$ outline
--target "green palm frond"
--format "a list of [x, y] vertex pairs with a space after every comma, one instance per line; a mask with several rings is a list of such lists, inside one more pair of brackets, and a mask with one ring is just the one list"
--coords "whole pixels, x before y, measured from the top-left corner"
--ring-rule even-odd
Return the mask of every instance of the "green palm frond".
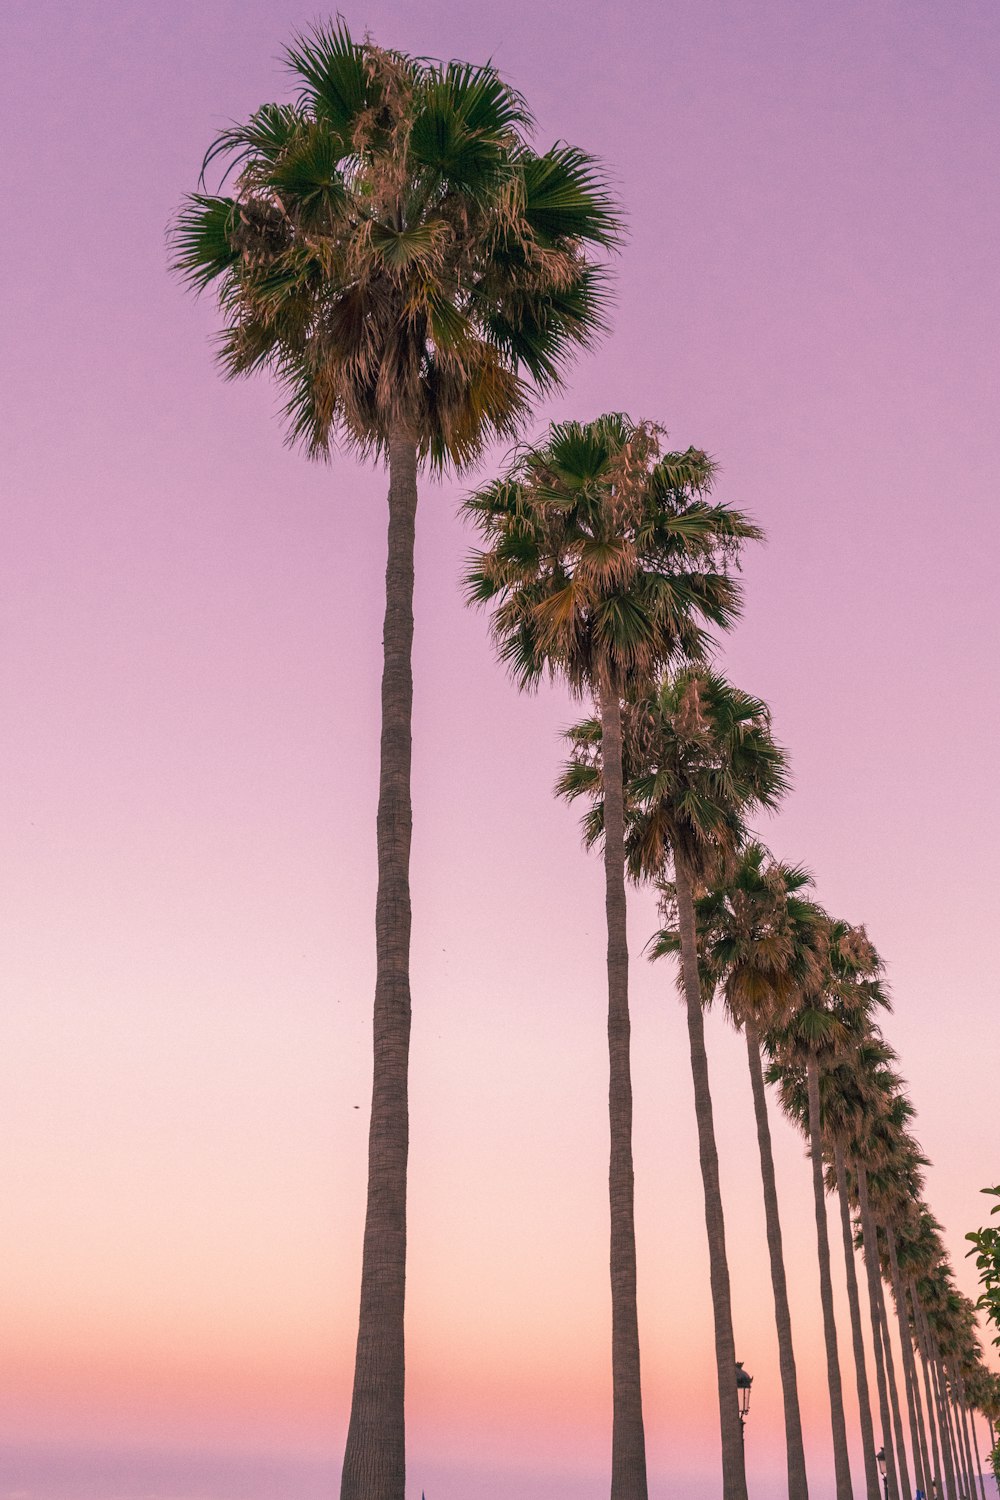
[[198, 182], [204, 185], [208, 168], [220, 157], [227, 163], [223, 181], [235, 172], [239, 173], [247, 164], [260, 163], [276, 164], [298, 135], [308, 118], [295, 106], [270, 103], [259, 108], [246, 123], [230, 126], [219, 134], [209, 147], [203, 160]]
[[171, 230], [176, 271], [196, 290], [213, 285], [227, 327], [219, 359], [231, 377], [267, 368], [283, 387], [290, 438], [317, 455], [335, 441], [385, 454], [392, 430], [412, 431], [422, 460], [461, 470], [476, 462], [488, 444], [516, 437], [536, 390], [559, 385], [570, 357], [603, 332], [608, 293], [606, 258], [618, 213], [596, 162], [563, 146], [539, 157], [528, 142], [532, 122], [524, 101], [490, 65], [439, 64], [355, 40], [343, 19], [296, 35], [285, 59], [299, 86], [294, 105], [267, 105], [215, 138], [203, 163], [233, 177], [232, 197], [199, 195], [187, 200]]
[[519, 162], [524, 189], [523, 217], [542, 244], [552, 245], [564, 240], [589, 242], [612, 248], [622, 239], [623, 227], [619, 209], [605, 186], [602, 173], [594, 159], [576, 148], [561, 143], [541, 156], [523, 155]]
[[377, 100], [368, 50], [364, 44], [356, 43], [342, 17], [334, 22], [317, 26], [296, 36], [285, 54], [286, 65], [296, 75], [300, 85], [298, 108], [322, 122], [339, 137], [346, 150], [362, 117]]
[[203, 290], [234, 267], [241, 257], [234, 239], [238, 210], [235, 200], [228, 197], [195, 194], [188, 197], [172, 228], [171, 243], [174, 256], [173, 267], [195, 291]]

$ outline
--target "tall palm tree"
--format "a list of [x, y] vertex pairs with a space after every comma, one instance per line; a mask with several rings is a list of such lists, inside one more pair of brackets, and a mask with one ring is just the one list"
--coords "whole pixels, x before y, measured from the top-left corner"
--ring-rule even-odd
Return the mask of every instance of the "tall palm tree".
[[[881, 981], [882, 961], [862, 928], [852, 931], [849, 943], [840, 948], [840, 963], [836, 967], [836, 999], [854, 1044], [849, 1059], [859, 1079], [858, 1097], [861, 1103], [854, 1110], [849, 1150], [855, 1177], [870, 1306], [882, 1432], [890, 1499], [911, 1494], [894, 1379], [893, 1358], [883, 1297], [877, 1235], [868, 1195], [868, 1164], [883, 1165], [892, 1150], [891, 1132], [884, 1129], [887, 1093], [896, 1083], [894, 1076], [886, 1086], [884, 1060], [876, 1049], [860, 1050], [864, 1041], [882, 1041], [870, 1020], [877, 1007], [889, 1008], [888, 998]], [[868, 1063], [864, 1077], [859, 1070], [865, 1057]]]
[[680, 953], [680, 983], [685, 1001], [709, 1253], [723, 1465], [723, 1493], [727, 1500], [744, 1500], [746, 1485], [742, 1433], [733, 1392], [735, 1349], [724, 1219], [702, 1010], [711, 976], [700, 970], [695, 895], [725, 870], [732, 869], [744, 837], [744, 819], [756, 810], [775, 808], [788, 786], [787, 757], [773, 739], [767, 705], [712, 673], [694, 667], [659, 685], [629, 709], [629, 739], [635, 746], [636, 776], [630, 786], [634, 812], [630, 833], [630, 864], [634, 874], [659, 883], [666, 926], [653, 941], [650, 954]]
[[862, 1326], [846, 1155], [858, 1118], [877, 1106], [878, 1096], [873, 1097], [869, 1079], [872, 1067], [892, 1055], [879, 1038], [867, 1036], [854, 1039], [854, 1045], [829, 1061], [820, 1080], [824, 1133], [833, 1166], [833, 1177], [840, 1209], [863, 1454], [868, 1500], [878, 1500], [880, 1490]]
[[702, 452], [661, 454], [658, 430], [612, 413], [589, 424], [567, 423], [552, 426], [543, 444], [520, 451], [507, 474], [470, 497], [465, 506], [488, 545], [471, 559], [467, 581], [471, 601], [494, 604], [493, 631], [499, 653], [521, 687], [534, 686], [546, 671], [561, 676], [575, 694], [591, 694], [598, 708], [606, 898], [608, 997], [613, 1413], [612, 1500], [644, 1500], [647, 1490], [637, 1315], [625, 872], [622, 698], [679, 658], [704, 651], [706, 625], [728, 626], [738, 610], [739, 592], [726, 567], [742, 541], [760, 534], [742, 513], [708, 502], [714, 467]]
[[408, 1107], [413, 561], [419, 465], [466, 467], [493, 438], [512, 435], [529, 407], [532, 387], [553, 386], [571, 349], [588, 344], [602, 324], [606, 284], [592, 254], [612, 246], [620, 230], [615, 208], [596, 163], [569, 145], [538, 154], [528, 145], [531, 122], [525, 103], [491, 68], [420, 61], [354, 38], [342, 21], [298, 37], [285, 55], [298, 93], [292, 104], [268, 104], [215, 139], [202, 169], [227, 161], [233, 189], [190, 196], [174, 226], [175, 265], [194, 289], [215, 287], [224, 320], [219, 362], [229, 377], [269, 371], [283, 392], [289, 439], [322, 456], [335, 440], [389, 464], [388, 531], [377, 852], [374, 1063], [358, 1344], [342, 1486], [343, 1500], [402, 1500], [404, 1489], [404, 1315]]
[[813, 904], [800, 895], [813, 883], [807, 871], [770, 859], [763, 845], [753, 840], [744, 847], [732, 877], [705, 893], [695, 904], [703, 967], [712, 988], [722, 997], [731, 1020], [745, 1037], [758, 1141], [783, 1400], [789, 1500], [805, 1500], [808, 1490], [779, 1211], [761, 1052], [761, 1036], [783, 1020], [788, 1007], [794, 1003], [813, 958]]
[[[895, 1228], [897, 1224], [904, 1232], [914, 1204], [919, 1198], [923, 1187], [922, 1169], [928, 1164], [906, 1127], [915, 1110], [901, 1092], [901, 1082], [887, 1068], [880, 1074], [886, 1093], [886, 1107], [880, 1129], [886, 1144], [879, 1167], [869, 1173], [883, 1281], [891, 1287], [896, 1308], [916, 1488], [927, 1491], [928, 1463], [918, 1419], [916, 1375], [912, 1354], [911, 1333], [906, 1313], [896, 1251]], [[905, 1454], [901, 1422], [898, 1423], [897, 1448]]]
[[904, 1369], [904, 1376], [916, 1486], [928, 1494], [930, 1467], [925, 1434], [923, 1428], [921, 1400], [913, 1354], [912, 1333], [908, 1318], [896, 1246], [896, 1225], [905, 1225], [913, 1198], [919, 1190], [915, 1180], [913, 1194], [905, 1203], [897, 1200], [893, 1209], [886, 1212], [883, 1219], [888, 1260], [889, 1283], [892, 1289]]
[[[852, 1500], [852, 1487], [832, 1285], [823, 1164], [823, 1116], [821, 1102], [821, 1071], [850, 1049], [861, 1016], [879, 1002], [879, 994], [869, 973], [870, 945], [863, 928], [827, 918], [819, 945], [816, 976], [802, 991], [798, 1009], [774, 1039], [776, 1060], [768, 1070], [768, 1078], [780, 1085], [783, 1105], [796, 1118], [796, 1099], [805, 1095], [805, 1113], [812, 1170], [821, 1298], [831, 1414], [837, 1500]], [[888, 1448], [890, 1484], [895, 1480]]]

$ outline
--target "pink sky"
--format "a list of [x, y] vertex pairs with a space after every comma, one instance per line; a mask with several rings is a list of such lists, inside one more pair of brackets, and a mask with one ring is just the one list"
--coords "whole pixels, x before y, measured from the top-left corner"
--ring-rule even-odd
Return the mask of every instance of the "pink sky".
[[[363, 1207], [373, 951], [374, 832], [385, 478], [342, 457], [324, 470], [284, 450], [267, 384], [222, 385], [210, 363], [212, 315], [167, 277], [164, 229], [215, 130], [284, 90], [280, 47], [315, 12], [271, 1], [16, 0], [6, 30], [7, 313], [3, 326], [3, 903], [0, 1179], [0, 1496], [40, 1500], [309, 1500], [331, 1492], [347, 1414]], [[932, 1206], [946, 1224], [961, 1286], [974, 1291], [961, 1237], [988, 1209], [977, 1189], [997, 1180], [996, 769], [997, 200], [999, 21], [993, 3], [634, 3], [620, 8], [432, 1], [347, 7], [350, 24], [407, 51], [496, 61], [536, 109], [541, 143], [563, 136], [608, 160], [631, 218], [613, 335], [540, 418], [623, 408], [718, 456], [721, 497], [751, 509], [770, 537], [746, 563], [747, 617], [724, 653], [734, 679], [770, 700], [797, 774], [795, 794], [763, 834], [781, 855], [810, 864], [826, 905], [867, 926], [888, 960], [897, 1010], [888, 1027], [916, 1101]], [[418, 540], [413, 1090], [409, 1352], [410, 1477], [413, 1500], [596, 1500], [607, 1492], [609, 1416], [603, 914], [600, 869], [580, 851], [575, 815], [551, 798], [569, 706], [554, 690], [520, 701], [493, 661], [484, 619], [463, 609], [458, 580], [466, 546], [453, 482], [425, 486]], [[685, 1034], [669, 971], [640, 959], [655, 913], [644, 895], [632, 907], [639, 1292], [650, 1465], [656, 1495], [712, 1496], [718, 1467], [708, 1278]], [[751, 1110], [742, 1045], [714, 1015], [709, 1028], [739, 1353], [755, 1376], [747, 1462], [757, 1500], [781, 1493], [782, 1423]], [[821, 1496], [831, 1471], [808, 1171], [801, 1143], [774, 1119], [811, 1474]]]

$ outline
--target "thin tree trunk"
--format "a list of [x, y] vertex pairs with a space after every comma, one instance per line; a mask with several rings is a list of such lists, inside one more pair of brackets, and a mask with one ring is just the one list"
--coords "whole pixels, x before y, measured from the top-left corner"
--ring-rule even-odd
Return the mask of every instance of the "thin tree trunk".
[[853, 1494], [848, 1452], [846, 1424], [838, 1353], [823, 1172], [818, 1062], [814, 1053], [809, 1055], [807, 1067], [809, 1129], [821, 1294], [833, 1442], [837, 1500], [852, 1500]]
[[405, 1500], [404, 1383], [405, 1379], [404, 1324], [408, 1141], [408, 1065], [411, 1015], [409, 969], [411, 911], [409, 869], [412, 820], [410, 784], [411, 758], [413, 597], [415, 516], [417, 507], [416, 446], [409, 434], [392, 434], [389, 457], [388, 533], [379, 798], [377, 816], [376, 981], [374, 1007], [374, 1061], [359, 1325], [352, 1402], [341, 1484], [341, 1500]]
[[[748, 1019], [744, 1026], [755, 1113], [763, 1189], [767, 1237], [774, 1304], [784, 1411], [789, 1500], [807, 1500], [808, 1491], [795, 1365], [771, 1139], [758, 1036], [753, 1022]], [[879, 1500], [877, 1492], [868, 1500]]]
[[867, 1189], [867, 1174], [864, 1166], [858, 1159], [854, 1163], [856, 1173], [863, 1242], [875, 1352], [876, 1372], [883, 1446], [885, 1454], [890, 1500], [899, 1500], [898, 1479], [893, 1448], [891, 1418], [881, 1334], [878, 1257]]
[[697, 941], [691, 877], [682, 857], [674, 850], [682, 970], [690, 1050], [710, 1264], [722, 1450], [723, 1500], [747, 1500], [742, 1428], [737, 1405], [736, 1362], [724, 1221], [704, 1031], [704, 1020], [697, 954]]
[[970, 1489], [970, 1480], [962, 1447], [957, 1412], [952, 1394], [948, 1392], [947, 1375], [945, 1375], [945, 1386], [951, 1437], [960, 1492], [962, 1500], [971, 1500]]
[[960, 1414], [963, 1441], [970, 1481], [970, 1500], [975, 1500], [976, 1482], [976, 1471], [973, 1459], [972, 1448], [969, 1431], [968, 1414], [965, 1399], [964, 1383], [960, 1371], [956, 1368], [956, 1378], [959, 1416]]
[[914, 1500], [910, 1481], [896, 1374], [883, 1284], [880, 1277], [878, 1286], [880, 1322], [886, 1361], [886, 1372], [892, 1412], [894, 1434], [900, 1481], [900, 1489], [903, 1500]]
[[949, 1500], [958, 1500], [958, 1492], [942, 1382], [940, 1377], [936, 1349], [923, 1307], [918, 1303], [923, 1324], [925, 1341], [930, 1359], [930, 1371], [935, 1394], [946, 1490]]
[[976, 1423], [976, 1414], [974, 1409], [969, 1407], [969, 1417], [975, 1454], [977, 1472], [978, 1476], [981, 1500], [986, 1500], [982, 1464], [978, 1442], [978, 1437]]
[[632, 1100], [626, 894], [625, 890], [624, 805], [620, 695], [606, 677], [601, 683], [602, 763], [604, 797], [608, 1004], [610, 1159], [609, 1167], [613, 1414], [611, 1500], [646, 1500], [648, 1491], [642, 1405], [638, 1321], [632, 1137]]
[[962, 1474], [967, 1500], [974, 1500], [974, 1488], [972, 1483], [971, 1454], [963, 1442], [962, 1423], [961, 1419], [962, 1411], [959, 1393], [954, 1375], [946, 1370], [946, 1378], [950, 1392], [951, 1412], [955, 1445], [959, 1458], [959, 1466]]
[[886, 1222], [886, 1231], [893, 1295], [896, 1311], [904, 1370], [916, 1485], [926, 1495], [929, 1489], [929, 1465], [925, 1438], [922, 1428], [919, 1390], [914, 1359], [911, 1332], [907, 1315], [905, 1296], [898, 1263], [894, 1234], [891, 1224]]
[[[882, 1383], [888, 1389], [885, 1372], [885, 1362], [884, 1343], [881, 1318], [880, 1317], [874, 1327], [873, 1339], [877, 1381]], [[891, 1438], [883, 1438], [883, 1453], [885, 1458], [887, 1491], [891, 1494], [894, 1489], [899, 1496], [898, 1472], [895, 1467], [895, 1450]]]
[[955, 1475], [961, 1500], [969, 1500], [969, 1476], [966, 1472], [966, 1462], [958, 1433], [958, 1423], [955, 1417], [955, 1399], [952, 1391], [945, 1360], [938, 1346], [936, 1352], [940, 1383], [942, 1383], [942, 1394], [945, 1399], [945, 1412], [948, 1417], [948, 1436], [952, 1446], [952, 1461], [955, 1465]]
[[834, 1138], [834, 1161], [840, 1209], [847, 1286], [851, 1325], [867, 1496], [869, 1500], [882, 1500], [877, 1464], [860, 1308], [859, 1294], [843, 1147], [840, 1139]]
[[[913, 1311], [913, 1326], [920, 1352], [926, 1401], [926, 1407], [933, 1453], [933, 1468], [932, 1479], [939, 1497], [943, 1472], [938, 1437], [938, 1425], [931, 1385], [930, 1362], [920, 1318], [920, 1309], [915, 1284], [911, 1278], [909, 1285], [910, 1300]], [[930, 1500], [934, 1500], [934, 1490], [929, 1491]]]

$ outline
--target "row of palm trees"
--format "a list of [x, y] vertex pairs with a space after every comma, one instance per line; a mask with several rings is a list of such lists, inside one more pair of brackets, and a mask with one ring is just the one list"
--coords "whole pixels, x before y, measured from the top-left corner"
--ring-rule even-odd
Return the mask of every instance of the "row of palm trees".
[[[676, 953], [687, 1018], [704, 1196], [715, 1334], [724, 1497], [745, 1500], [747, 1489], [735, 1384], [735, 1341], [703, 1012], [716, 996], [745, 1035], [757, 1124], [784, 1405], [790, 1500], [805, 1500], [808, 1489], [764, 1079], [777, 1085], [784, 1109], [810, 1141], [837, 1500], [853, 1496], [827, 1225], [827, 1189], [840, 1199], [867, 1496], [879, 1500], [879, 1483], [855, 1259], [855, 1214], [866, 1273], [881, 1430], [890, 1500], [910, 1500], [915, 1487], [930, 1495], [932, 1480], [949, 1500], [971, 1496], [970, 1410], [994, 1413], [1000, 1382], [982, 1366], [972, 1305], [955, 1291], [936, 1224], [921, 1199], [923, 1158], [907, 1127], [912, 1112], [877, 1020], [888, 1004], [879, 956], [864, 929], [833, 918], [813, 900], [809, 873], [773, 859], [747, 826], [755, 811], [775, 808], [788, 786], [787, 756], [774, 739], [767, 705], [730, 684], [706, 663], [706, 625], [728, 626], [739, 610], [739, 589], [733, 574], [741, 544], [759, 533], [745, 515], [710, 501], [713, 467], [702, 452], [662, 453], [658, 428], [613, 413], [590, 424], [556, 424], [539, 446], [521, 449], [508, 471], [465, 502], [487, 545], [473, 556], [467, 580], [471, 599], [494, 604], [493, 631], [500, 655], [524, 687], [548, 671], [594, 701], [598, 714], [568, 730], [570, 757], [556, 789], [567, 799], [585, 798], [584, 841], [603, 848], [607, 886], [611, 1145], [610, 1162], [613, 1403], [612, 1496], [645, 1497], [646, 1487], [635, 1285], [625, 875], [657, 888], [664, 924], [650, 945], [653, 958]], [[910, 1448], [903, 1430], [883, 1280], [891, 1287], [901, 1345]], [[926, 1419], [916, 1376], [916, 1349], [937, 1394]]]
[[[776, 863], [750, 835], [749, 819], [780, 802], [788, 772], [765, 706], [710, 669], [711, 631], [728, 629], [740, 613], [739, 550], [762, 533], [745, 514], [711, 500], [715, 468], [702, 451], [668, 452], [658, 425], [617, 414], [553, 427], [541, 443], [517, 450], [505, 475], [473, 493], [464, 507], [484, 538], [467, 575], [470, 598], [491, 605], [499, 654], [523, 687], [551, 672], [595, 705], [595, 716], [572, 729], [561, 794], [587, 799], [586, 838], [604, 849], [607, 919], [613, 1407], [612, 1500], [644, 1500], [647, 1492], [636, 1296], [626, 879], [654, 882], [664, 911], [653, 954], [678, 953], [688, 1023], [709, 1245], [726, 1500], [744, 1500], [746, 1485], [735, 1400], [732, 1312], [704, 1032], [704, 1006], [717, 994], [746, 1037], [758, 1124], [788, 1437], [790, 1497], [807, 1491], [765, 1095], [765, 1069], [811, 1142], [839, 1500], [851, 1493], [826, 1233], [824, 1187], [834, 1183], [842, 1205], [869, 1499], [876, 1500], [851, 1217], [860, 1222], [876, 1346], [880, 1415], [893, 1486], [909, 1489], [905, 1443], [888, 1418], [897, 1390], [881, 1286], [888, 1275], [900, 1324], [915, 1476], [943, 1475], [949, 1500], [966, 1478], [960, 1439], [972, 1407], [996, 1417], [996, 1391], [978, 1359], [968, 1307], [954, 1290], [934, 1221], [919, 1202], [921, 1158], [906, 1129], [908, 1111], [876, 1018], [886, 1003], [879, 960], [864, 932], [829, 918], [812, 899], [806, 872]], [[296, 91], [291, 103], [268, 104], [218, 136], [172, 229], [175, 267], [194, 289], [214, 288], [223, 317], [219, 361], [229, 377], [268, 371], [284, 393], [288, 438], [319, 458], [337, 441], [388, 463], [389, 492], [379, 797], [373, 1083], [358, 1341], [341, 1500], [404, 1500], [404, 1333], [408, 1108], [413, 562], [420, 464], [462, 471], [521, 430], [536, 395], [558, 385], [571, 352], [591, 344], [607, 323], [607, 255], [621, 241], [622, 217], [599, 163], [570, 145], [535, 151], [528, 105], [492, 68], [427, 61], [356, 39], [341, 20], [297, 37], [285, 55]], [[226, 166], [217, 192], [205, 190], [206, 171]]]

